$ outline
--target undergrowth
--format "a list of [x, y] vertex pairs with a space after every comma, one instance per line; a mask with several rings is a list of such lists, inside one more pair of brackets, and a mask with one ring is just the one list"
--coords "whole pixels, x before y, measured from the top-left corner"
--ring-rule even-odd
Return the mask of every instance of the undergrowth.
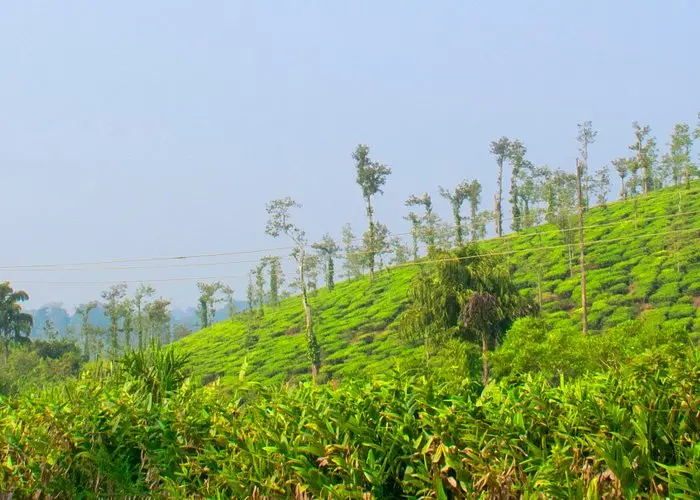
[[94, 365], [78, 380], [63, 387], [0, 401], [0, 491], [22, 498], [92, 498], [108, 496], [155, 496], [201, 498], [482, 498], [553, 497], [604, 498], [656, 497], [693, 498], [700, 489], [700, 359], [693, 349], [670, 353], [658, 348], [642, 352], [615, 369], [570, 379], [530, 372], [506, 377], [485, 387], [452, 371], [394, 370], [384, 375], [318, 386], [306, 381], [294, 386], [270, 386], [248, 381], [241, 372], [229, 398], [222, 398], [216, 384], [199, 389], [185, 377], [180, 385], [173, 382], [185, 375], [182, 358], [134, 353], [142, 369], [133, 369], [134, 362]]

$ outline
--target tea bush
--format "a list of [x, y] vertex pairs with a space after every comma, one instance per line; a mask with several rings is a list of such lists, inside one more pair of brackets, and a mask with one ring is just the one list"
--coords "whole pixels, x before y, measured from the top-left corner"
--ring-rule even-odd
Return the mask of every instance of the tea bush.
[[[674, 190], [659, 190], [639, 200], [635, 219], [631, 201], [619, 201], [586, 211], [586, 252], [590, 329], [599, 332], [644, 315], [651, 305], [653, 309], [672, 306], [682, 299], [700, 297], [700, 198], [697, 194], [700, 186], [697, 180], [683, 198], [683, 210], [689, 214], [680, 219], [684, 233], [667, 234], [678, 206], [678, 193]], [[372, 282], [365, 278], [337, 283], [334, 291], [320, 289], [310, 302], [317, 319], [316, 332], [322, 351], [321, 375], [325, 380], [347, 378], [370, 369], [380, 372], [389, 369], [397, 359], [419, 359], [424, 356], [420, 345], [401, 340], [397, 334], [398, 317], [407, 306], [407, 292], [419, 266], [410, 265], [381, 271]], [[299, 298], [291, 297], [277, 307], [266, 307], [263, 318], [243, 314], [177, 341], [178, 349], [189, 355], [193, 373], [199, 377], [222, 372], [221, 383], [225, 386], [235, 382], [241, 358], [246, 357], [253, 369], [249, 375], [255, 380], [280, 383], [292, 376], [296, 379], [308, 377], [303, 334], [303, 317]], [[538, 272], [542, 299], [542, 314], [554, 327], [580, 327], [580, 280], [578, 262], [569, 270], [568, 250], [562, 247], [562, 234], [553, 225], [542, 225], [520, 233], [478, 243], [483, 252], [515, 252], [508, 256], [513, 266], [513, 277], [523, 293], [538, 298]], [[675, 327], [683, 324], [690, 332], [694, 327], [695, 309], [679, 307], [663, 320]], [[658, 321], [662, 313], [653, 313]], [[549, 250], [536, 250], [539, 245]], [[698, 228], [695, 233], [686, 230]]]

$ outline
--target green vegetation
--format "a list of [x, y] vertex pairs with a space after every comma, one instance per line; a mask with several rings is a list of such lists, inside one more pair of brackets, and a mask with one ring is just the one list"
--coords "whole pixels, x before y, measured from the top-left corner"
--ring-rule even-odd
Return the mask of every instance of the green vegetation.
[[[316, 385], [309, 382], [281, 389], [247, 382], [242, 371], [229, 399], [223, 399], [216, 386], [196, 388], [184, 378], [184, 360], [170, 349], [130, 354], [121, 363], [102, 362], [63, 388], [35, 393], [30, 397], [0, 402], [0, 489], [24, 498], [38, 494], [60, 498], [141, 495], [211, 498], [249, 497], [320, 498], [510, 498], [526, 496], [597, 498], [648, 496], [692, 498], [700, 486], [700, 426], [697, 415], [700, 408], [700, 358], [676, 341], [667, 341], [631, 358], [621, 356], [609, 372], [551, 380], [543, 373], [502, 379], [482, 392], [481, 386], [452, 372], [425, 374], [401, 371], [336, 384]], [[634, 345], [651, 345], [652, 331], [636, 327]], [[618, 335], [607, 347], [619, 355], [627, 340]], [[536, 361], [541, 357], [511, 349], [516, 356]], [[536, 368], [515, 363], [526, 371]]]
[[[579, 126], [580, 153], [574, 174], [530, 163], [524, 143], [504, 137], [490, 144], [499, 172], [494, 212], [480, 211], [481, 185], [476, 179], [439, 192], [450, 202], [454, 226], [442, 223], [429, 192], [409, 197], [412, 249], [376, 219], [374, 203], [392, 169], [370, 159], [368, 146], [359, 145], [352, 155], [369, 225], [358, 239], [347, 224], [343, 230], [343, 248], [328, 234], [313, 245], [291, 218], [300, 205], [288, 196], [267, 203], [266, 234], [292, 243], [289, 256], [266, 255], [249, 271], [248, 311], [236, 312], [233, 289], [220, 281], [198, 283], [200, 331], [165, 347], [172, 340], [170, 300], [155, 298], [155, 289], [142, 284], [131, 298], [124, 283], [103, 291], [101, 301], [80, 306], [80, 344], [62, 338], [47, 315], [42, 328], [48, 341], [31, 341], [33, 318], [21, 308], [28, 294], [0, 283], [0, 340], [3, 348], [0, 381], [0, 492], [24, 497], [75, 498], [142, 496], [210, 498], [517, 498], [574, 496], [578, 498], [691, 497], [700, 490], [700, 354], [696, 348], [700, 335], [700, 184], [691, 161], [689, 127], [677, 126], [661, 164], [649, 126], [634, 125], [633, 156], [612, 162], [622, 181], [621, 201], [607, 203], [608, 167], [589, 173], [588, 150], [598, 135], [589, 121]], [[510, 166], [510, 219], [503, 218], [503, 165]], [[297, 296], [284, 289], [283, 257], [297, 267], [290, 284]], [[103, 328], [91, 323], [89, 315], [100, 306], [109, 321]], [[344, 259], [346, 281], [335, 280], [335, 260]], [[483, 240], [488, 220], [495, 220], [497, 239]], [[217, 305], [225, 301], [228, 319], [216, 323]], [[503, 236], [505, 220], [515, 233]], [[326, 287], [318, 287], [322, 271]]]
[[[696, 182], [682, 197], [682, 215], [678, 216], [679, 191], [671, 189], [654, 192], [635, 206], [632, 201], [620, 201], [589, 209], [584, 218], [590, 330], [594, 335], [633, 318], [666, 326], [679, 326], [696, 335], [700, 334], [700, 318], [697, 307], [700, 249], [697, 243], [700, 229], [700, 197], [696, 196], [700, 185]], [[380, 373], [389, 369], [396, 359], [418, 361], [424, 358], [422, 343], [399, 339], [399, 315], [407, 308], [409, 287], [421, 268], [431, 267], [425, 258], [376, 273], [373, 281], [363, 278], [337, 283], [334, 290], [321, 289], [309, 299], [315, 318], [315, 332], [322, 351], [321, 375], [325, 380], [358, 376], [364, 373]], [[182, 339], [175, 345], [190, 356], [194, 373], [209, 380], [220, 376], [225, 386], [234, 381], [245, 358], [251, 380], [280, 382], [306, 376], [309, 370], [305, 357], [304, 318], [299, 298], [290, 298], [267, 310], [264, 317], [240, 315]], [[556, 225], [546, 224], [504, 237], [479, 243], [478, 253], [502, 254], [510, 261], [514, 281], [522, 295], [542, 304], [541, 316], [551, 327], [572, 332], [580, 332], [580, 274], [568, 266], [568, 244], [577, 246], [575, 238], [571, 243]]]

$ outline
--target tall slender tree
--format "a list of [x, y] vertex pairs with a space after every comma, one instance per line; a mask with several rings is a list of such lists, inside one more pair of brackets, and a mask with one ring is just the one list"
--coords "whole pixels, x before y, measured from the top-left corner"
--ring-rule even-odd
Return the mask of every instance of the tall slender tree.
[[391, 174], [391, 169], [385, 165], [371, 160], [369, 154], [369, 147], [365, 145], [359, 144], [352, 156], [356, 163], [356, 169], [357, 175], [356, 182], [361, 188], [366, 207], [366, 213], [369, 224], [368, 230], [369, 252], [367, 257], [369, 268], [370, 280], [374, 277], [375, 255], [373, 252], [375, 234], [374, 219], [374, 209], [372, 205], [372, 199], [377, 194], [383, 194], [382, 186], [386, 183], [387, 176]]
[[133, 347], [132, 340], [132, 335], [134, 327], [134, 307], [133, 302], [130, 298], [125, 298], [122, 303], [122, 331], [124, 339], [124, 350], [127, 351]]
[[582, 188], [583, 173], [584, 168], [581, 162], [577, 159], [576, 163], [577, 181], [578, 226], [579, 234], [580, 259], [581, 279], [581, 293], [583, 334], [587, 335], [588, 331], [587, 310], [586, 272], [585, 265], [584, 235], [583, 224], [583, 212], [584, 206]]
[[200, 294], [198, 301], [198, 313], [200, 320], [200, 325], [202, 329], [206, 328], [214, 322], [216, 311], [216, 304], [222, 300], [222, 299], [216, 295], [224, 289], [224, 284], [219, 281], [211, 283], [198, 282], [197, 284]]
[[[630, 166], [635, 182], [637, 172], [641, 172], [641, 185], [644, 196], [648, 195], [649, 190], [653, 188], [652, 184], [652, 172], [654, 164], [656, 160], [656, 143], [654, 138], [650, 136], [651, 129], [648, 125], [641, 127], [638, 122], [634, 122], [633, 126], [635, 133], [635, 142], [628, 147], [635, 153]], [[635, 185], [633, 193], [637, 193]]]
[[494, 196], [494, 213], [496, 228], [496, 234], [500, 237], [503, 233], [503, 210], [502, 206], [503, 192], [502, 184], [503, 176], [503, 166], [505, 161], [508, 157], [510, 150], [510, 140], [505, 137], [501, 137], [501, 138], [490, 143], [490, 152], [497, 157], [496, 158], [498, 170], [497, 171], [497, 192]]
[[583, 170], [583, 180], [584, 184], [583, 189], [583, 193], [584, 207], [587, 208], [589, 204], [589, 173], [588, 150], [589, 145], [594, 143], [596, 139], [597, 133], [593, 128], [591, 120], [589, 120], [577, 125], [578, 129], [577, 141], [580, 143], [579, 150], [581, 157], [581, 162]]
[[[252, 314], [254, 309], [255, 303], [255, 291], [253, 281], [254, 270], [251, 269], [248, 274], [248, 283], [246, 291], [247, 305], [248, 313]], [[200, 296], [200, 311], [202, 308], [202, 299]], [[206, 303], [204, 303], [204, 310], [206, 310]]]
[[669, 165], [671, 171], [670, 173], [675, 185], [679, 185], [682, 181], [688, 190], [690, 186], [690, 181], [694, 167], [691, 156], [691, 150], [693, 143], [689, 125], [684, 123], [680, 123], [675, 125], [674, 129], [669, 142], [669, 150], [666, 156], [666, 161]]
[[334, 260], [339, 250], [339, 247], [335, 240], [327, 233], [323, 235], [320, 241], [313, 244], [312, 247], [319, 252], [324, 262], [325, 278], [326, 285], [329, 291], [334, 290], [335, 280], [335, 267]]
[[412, 250], [410, 247], [403, 243], [400, 237], [392, 237], [390, 243], [393, 251], [393, 255], [392, 259], [390, 263], [393, 265], [402, 265], [408, 262], [412, 254]]
[[284, 234], [294, 243], [292, 255], [297, 264], [298, 282], [301, 292], [302, 304], [305, 316], [306, 328], [307, 353], [311, 366], [312, 379], [316, 381], [321, 365], [321, 350], [313, 328], [313, 317], [308, 295], [307, 271], [309, 263], [309, 257], [306, 252], [307, 240], [305, 232], [292, 223], [290, 209], [302, 207], [292, 199], [288, 198], [274, 200], [268, 203], [266, 207], [268, 218], [265, 233], [273, 237], [277, 238]]
[[558, 169], [547, 173], [547, 179], [543, 186], [543, 198], [547, 205], [545, 219], [548, 222], [557, 226], [568, 251], [568, 266], [571, 274], [573, 275], [574, 246], [576, 238], [576, 210], [577, 204], [576, 175]]
[[614, 168], [617, 172], [620, 178], [621, 186], [620, 194], [620, 198], [625, 199], [627, 198], [628, 193], [626, 180], [625, 180], [629, 172], [629, 159], [621, 157], [616, 159], [611, 162]]
[[470, 192], [470, 183], [466, 181], [462, 181], [451, 191], [442, 187], [439, 187], [440, 195], [444, 198], [449, 201], [452, 211], [453, 219], [455, 227], [455, 241], [458, 246], [462, 245], [464, 241], [464, 228], [463, 217], [461, 214], [461, 208], [465, 201], [469, 198]]
[[95, 310], [99, 304], [95, 300], [81, 305], [76, 309], [76, 313], [80, 316], [80, 333], [83, 339], [84, 344], [83, 353], [87, 360], [91, 360], [91, 347], [94, 342], [95, 329], [90, 323], [89, 316], [91, 311]]
[[260, 263], [256, 267], [254, 272], [255, 276], [255, 280], [254, 284], [255, 288], [255, 299], [258, 309], [260, 316], [264, 316], [265, 290], [264, 292], [265, 284], [265, 280], [264, 273], [266, 265], [265, 259], [262, 259]]
[[421, 196], [411, 195], [404, 204], [408, 207], [422, 206], [424, 209], [424, 213], [421, 217], [421, 230], [419, 234], [419, 240], [423, 241], [427, 246], [429, 248], [435, 246], [438, 236], [438, 225], [439, 221], [436, 215], [433, 211], [432, 199], [428, 193], [423, 193]]
[[520, 197], [518, 189], [518, 181], [524, 169], [529, 166], [525, 158], [527, 151], [526, 147], [517, 139], [510, 143], [508, 151], [508, 158], [511, 164], [511, 177], [510, 200], [512, 211], [512, 217], [511, 228], [518, 233], [522, 228], [522, 220], [520, 206]]
[[269, 289], [270, 291], [269, 296], [270, 304], [275, 306], [279, 305], [281, 288], [284, 282], [284, 275], [282, 271], [280, 256], [266, 256], [266, 261], [269, 271], [268, 277], [269, 283]]
[[222, 288], [222, 292], [225, 298], [226, 303], [227, 307], [228, 319], [232, 319], [236, 313], [236, 308], [234, 298], [234, 291], [232, 287], [228, 285], [224, 285]]
[[110, 321], [110, 325], [109, 329], [110, 335], [110, 340], [109, 353], [112, 358], [116, 358], [120, 349], [119, 345], [120, 321], [123, 319], [125, 311], [124, 303], [126, 295], [127, 284], [117, 284], [102, 292], [101, 296], [103, 300], [103, 308]]
[[475, 242], [485, 234], [485, 217], [479, 213], [479, 207], [481, 200], [481, 192], [482, 188], [478, 179], [471, 181], [468, 185], [467, 191], [470, 204], [470, 222], [471, 238], [472, 242]]
[[410, 221], [411, 225], [412, 251], [412, 255], [414, 261], [418, 259], [419, 246], [419, 240], [422, 229], [421, 222], [421, 218], [415, 213], [411, 211], [404, 219]]
[[[596, 196], [596, 204], [598, 205], [605, 206], [610, 185], [610, 180], [609, 169], [605, 166], [592, 173], [590, 176], [589, 186], [590, 192]], [[585, 202], [585, 195], [584, 200]]]
[[342, 227], [342, 237], [344, 256], [344, 266], [346, 279], [351, 280], [356, 279], [362, 276], [363, 260], [363, 255], [360, 249], [356, 243], [356, 236], [354, 233], [351, 225], [348, 223]]
[[170, 328], [171, 314], [169, 309], [171, 301], [163, 298], [158, 298], [144, 305], [144, 310], [149, 331], [149, 338], [156, 341], [160, 344], [168, 344], [170, 341]]
[[155, 294], [155, 290], [151, 285], [140, 284], [135, 293], [133, 301], [135, 312], [135, 319], [138, 342], [138, 346], [140, 350], [144, 349], [146, 347], [145, 336], [145, 330], [146, 324], [144, 310], [146, 304], [146, 300], [153, 296]]

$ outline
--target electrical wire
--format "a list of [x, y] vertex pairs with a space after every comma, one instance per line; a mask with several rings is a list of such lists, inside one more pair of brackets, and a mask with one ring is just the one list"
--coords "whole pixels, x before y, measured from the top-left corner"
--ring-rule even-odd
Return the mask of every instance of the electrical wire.
[[[90, 285], [103, 285], [124, 283], [128, 284], [139, 283], [189, 281], [221, 280], [248, 277], [248, 273], [239, 275], [229, 276], [187, 277], [134, 280], [75, 281], [28, 281], [20, 280], [15, 283], [38, 285], [63, 285], [67, 286]], [[439, 259], [423, 259], [394, 265], [392, 268], [399, 268], [446, 262], [462, 261], [486, 257], [512, 255], [522, 253], [530, 253], [538, 251], [568, 248], [573, 244], [559, 244], [561, 245], [539, 246], [524, 249], [496, 252], [485, 252], [473, 255], [461, 257], [450, 257]], [[584, 243], [586, 247], [607, 243], [632, 240], [636, 240], [653, 237], [691, 232], [700, 232], [700, 227], [694, 227], [663, 232], [639, 234], [623, 237], [602, 239]], [[281, 273], [286, 276], [293, 276], [295, 273]]]
[[[206, 263], [170, 264], [159, 266], [131, 266], [97, 267], [95, 266], [123, 263], [152, 262], [171, 260], [196, 260], [196, 259], [270, 252], [295, 249], [290, 245], [289, 247], [275, 247], [264, 249], [243, 251], [188, 255], [176, 257], [155, 257], [132, 259], [109, 260], [67, 264], [44, 264], [0, 266], [0, 270], [7, 271], [64, 271], [69, 272], [106, 270], [111, 271], [144, 269], [203, 267], [256, 263], [260, 260], [243, 260]], [[637, 223], [665, 218], [700, 214], [700, 210], [695, 211], [666, 214], [652, 217], [631, 218], [616, 222], [584, 226], [583, 230], [587, 230], [633, 223]], [[498, 240], [511, 241], [515, 239], [526, 238], [555, 233], [561, 233], [580, 230], [576, 227], [543, 231], [534, 231], [530, 233], [512, 233], [500, 237], [496, 236], [478, 241], [483, 242]], [[336, 254], [341, 258], [349, 255], [376, 254], [385, 254], [390, 252], [375, 252], [364, 250], [359, 250], [355, 252]], [[411, 236], [414, 232], [392, 233], [392, 237], [405, 236]], [[444, 229], [455, 229], [458, 225], [440, 225]], [[293, 257], [281, 255], [283, 256], [273, 256], [283, 259], [289, 259]], [[464, 229], [468, 229], [468, 225], [463, 225]], [[305, 248], [311, 248], [310, 244]]]

